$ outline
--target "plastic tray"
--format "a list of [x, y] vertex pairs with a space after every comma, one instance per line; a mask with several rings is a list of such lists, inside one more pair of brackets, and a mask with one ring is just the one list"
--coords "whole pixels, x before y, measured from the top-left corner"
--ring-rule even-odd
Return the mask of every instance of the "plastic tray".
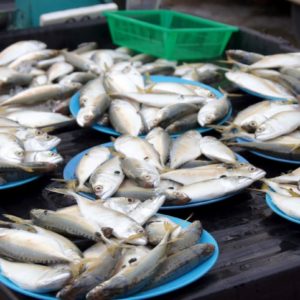
[[107, 18], [112, 38], [115, 44], [125, 46], [131, 49], [156, 56], [166, 58], [172, 60], [182, 60], [211, 59], [221, 56], [233, 32], [238, 31], [237, 27], [232, 26], [187, 14], [169, 10], [133, 10], [131, 11], [125, 11], [109, 12], [103, 13]]
[[[223, 95], [219, 91], [207, 85], [197, 82], [170, 76], [163, 76], [157, 75], [150, 77], [153, 82], [172, 82], [199, 86], [208, 90], [212, 92], [219, 100]], [[80, 108], [79, 97], [80, 95], [78, 91], [71, 99], [69, 106], [71, 114], [76, 118], [77, 115]], [[101, 125], [97, 124], [93, 124], [92, 128], [98, 131], [111, 135], [115, 136], [119, 136], [121, 134], [115, 130], [111, 127]], [[216, 124], [221, 125], [229, 120], [232, 114], [232, 108], [230, 104], [230, 109], [224, 118]], [[202, 133], [214, 130], [212, 128], [204, 127], [200, 127], [195, 129]], [[171, 136], [176, 136], [181, 133], [173, 134]]]

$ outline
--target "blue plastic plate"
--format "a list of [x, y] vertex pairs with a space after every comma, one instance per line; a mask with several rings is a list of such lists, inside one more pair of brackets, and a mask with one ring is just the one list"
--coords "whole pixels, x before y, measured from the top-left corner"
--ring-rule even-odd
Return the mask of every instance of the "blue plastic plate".
[[[219, 91], [207, 85], [197, 82], [186, 80], [180, 78], [168, 76], [162, 76], [158, 75], [156, 76], [152, 76], [150, 77], [153, 82], [174, 82], [178, 83], [194, 85], [199, 86], [208, 90], [212, 92], [219, 100], [223, 95]], [[79, 97], [79, 92], [77, 92], [71, 99], [69, 106], [71, 114], [76, 118], [77, 115], [80, 108]], [[111, 135], [119, 137], [120, 133], [116, 131], [111, 127], [104, 126], [97, 124], [93, 124], [92, 128], [98, 131]], [[221, 125], [229, 120], [232, 114], [232, 108], [231, 105], [229, 110], [225, 117], [220, 121], [216, 124]], [[213, 128], [200, 127], [195, 129], [202, 133], [207, 132], [213, 130]], [[174, 136], [177, 134], [173, 135]]]
[[246, 93], [247, 93], [256, 97], [257, 97], [261, 98], [265, 100], [266, 99], [272, 101], [286, 101], [290, 99], [285, 98], [275, 97], [271, 97], [267, 95], [261, 94], [250, 90], [243, 87], [238, 86], [239, 88], [240, 89]]
[[[145, 291], [139, 293], [130, 297], [124, 298], [118, 298], [125, 300], [125, 299], [129, 300], [146, 299], [168, 293], [175, 290], [185, 286], [197, 280], [206, 274], [214, 265], [218, 259], [219, 253], [218, 245], [216, 241], [211, 234], [204, 230], [202, 235], [200, 239], [199, 238], [199, 243], [210, 243], [214, 245], [215, 249], [214, 254], [210, 258], [193, 269], [191, 271], [176, 279], [167, 283], [152, 289]], [[2, 275], [0, 273], [0, 282], [9, 288], [20, 293], [34, 298], [48, 300], [58, 300], [54, 295], [48, 294], [34, 293], [23, 289], [19, 287]], [[184, 220], [174, 217], [163, 215], [173, 221], [177, 224], [184, 228], [189, 227], [187, 226], [191, 223]]]
[[[258, 151], [248, 150], [250, 152], [256, 155], [264, 158], [267, 159], [280, 162], [292, 164], [300, 164], [300, 161], [298, 160], [290, 160], [273, 156], [262, 153]], [[246, 143], [251, 141], [250, 139], [240, 138], [236, 138], [236, 141], [239, 143]]]
[[[63, 176], [65, 180], [71, 180], [76, 178], [75, 173], [76, 168], [79, 162], [84, 155], [85, 153], [89, 151], [89, 149], [86, 149], [72, 158], [66, 165], [63, 172]], [[180, 205], [164, 206], [160, 208], [160, 210], [173, 209], [177, 209], [193, 207], [205, 205], [212, 203], [221, 201], [233, 196], [239, 193], [240, 192], [236, 192], [225, 196], [224, 197], [216, 198], [204, 201], [200, 201], [190, 202], [186, 204]], [[240, 155], [236, 154], [238, 161], [242, 163], [248, 163], [248, 161]], [[86, 193], [80, 193], [87, 197], [91, 199], [94, 199], [94, 195]], [[101, 145], [107, 147], [112, 147], [113, 143], [109, 142]]]
[[265, 198], [267, 204], [272, 211], [278, 215], [290, 221], [295, 223], [300, 224], [300, 220], [299, 218], [295, 218], [288, 215], [278, 208], [273, 202], [269, 194], [267, 192]]
[[0, 184], [0, 190], [3, 190], [16, 187], [19, 186], [29, 183], [41, 177], [41, 175], [35, 175], [37, 176], [32, 176], [25, 179], [15, 181], [6, 183], [4, 184]]

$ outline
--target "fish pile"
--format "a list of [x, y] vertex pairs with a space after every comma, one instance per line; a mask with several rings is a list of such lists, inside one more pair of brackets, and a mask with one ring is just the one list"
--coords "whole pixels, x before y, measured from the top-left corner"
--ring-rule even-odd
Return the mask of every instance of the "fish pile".
[[54, 171], [63, 160], [62, 156], [53, 149], [62, 141], [57, 137], [39, 129], [24, 127], [20, 126], [18, 123], [8, 119], [0, 117], [0, 185], [18, 180], [27, 178], [33, 175]]
[[[203, 231], [200, 221], [193, 221], [188, 227], [183, 228], [164, 215], [155, 215], [156, 209], [137, 199], [125, 198], [112, 198], [105, 202], [101, 200], [93, 201], [68, 190], [51, 188], [53, 192], [71, 195], [76, 200], [76, 204], [55, 211], [40, 209], [31, 209], [30, 214], [31, 220], [26, 220], [10, 215], [4, 215], [9, 221], [0, 221], [0, 266], [2, 274], [23, 289], [40, 294], [57, 292], [56, 296], [61, 300], [100, 299], [110, 299], [120, 296], [124, 297], [162, 285], [181, 276], [200, 265], [214, 254], [215, 248], [213, 244], [200, 242]], [[89, 241], [89, 247], [79, 249], [74, 240]], [[148, 202], [157, 201], [149, 198]]]
[[236, 117], [228, 127], [215, 127], [223, 133], [223, 139], [241, 138], [245, 140], [238, 143], [229, 143], [229, 145], [237, 146], [242, 148], [256, 151], [276, 157], [293, 160], [300, 160], [300, 133], [299, 129], [300, 125], [300, 109], [299, 104], [294, 104], [287, 101], [270, 101], [266, 100], [250, 106], [238, 113]]
[[286, 214], [291, 217], [300, 219], [300, 189], [299, 185], [300, 181], [300, 168], [298, 168], [287, 174], [283, 174], [277, 177], [272, 178], [263, 180], [264, 184], [263, 189], [269, 196], [274, 204], [282, 211]]
[[215, 123], [224, 118], [230, 108], [230, 103], [224, 95], [220, 100], [207, 89], [195, 85], [170, 82], [149, 83], [145, 84], [143, 75], [129, 61], [116, 63], [112, 66], [102, 76], [90, 81], [81, 89], [79, 98], [80, 108], [76, 119], [78, 124], [83, 127], [90, 126], [97, 122], [101, 125], [111, 125], [117, 132], [134, 136], [147, 133], [154, 127], [159, 126], [165, 129], [170, 133], [176, 133], [199, 127], [203, 127]]
[[74, 172], [75, 180], [70, 181], [67, 185], [77, 192], [86, 192], [94, 194], [98, 198], [104, 200], [112, 197], [126, 197], [144, 200], [160, 195], [164, 196], [165, 200], [157, 203], [157, 210], [162, 205], [181, 205], [189, 202], [204, 201], [224, 196], [243, 189], [265, 176], [265, 172], [249, 164], [239, 163], [234, 152], [216, 138], [211, 136], [202, 137], [198, 131], [190, 130], [173, 140], [164, 129], [157, 127], [149, 132], [144, 139], [139, 137], [124, 135], [115, 139], [112, 149], [102, 146], [96, 146], [87, 151], [78, 163]]
[[300, 53], [286, 53], [270, 55], [263, 55], [256, 53], [248, 52], [241, 50], [228, 50], [226, 53], [228, 62], [233, 64], [233, 69], [225, 73], [226, 78], [238, 87], [258, 94], [266, 98], [292, 99], [296, 99], [300, 92]]

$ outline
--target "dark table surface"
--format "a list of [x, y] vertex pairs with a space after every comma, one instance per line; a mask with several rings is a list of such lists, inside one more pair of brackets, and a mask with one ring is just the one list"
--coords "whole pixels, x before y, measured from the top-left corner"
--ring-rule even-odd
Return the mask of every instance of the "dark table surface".
[[[156, 299], [216, 299], [220, 300], [259, 299], [300, 299], [300, 290], [298, 282], [300, 275], [300, 241], [299, 226], [277, 216], [266, 206], [264, 194], [253, 190], [246, 190], [238, 195], [221, 202], [195, 208], [167, 211], [162, 212], [168, 214], [185, 219], [192, 213], [192, 220], [200, 219], [205, 229], [209, 231], [216, 239], [220, 248], [220, 256], [218, 262], [210, 272], [198, 281], [186, 287]], [[25, 186], [9, 190], [1, 191], [0, 213], [6, 213], [15, 214], [22, 217], [27, 217], [31, 208], [43, 208], [54, 209], [67, 205], [70, 200], [56, 194], [48, 193], [44, 188], [51, 183], [50, 178], [61, 178], [62, 167], [58, 172], [42, 178]], [[76, 128], [70, 131], [58, 134], [63, 142], [58, 146], [58, 150], [64, 157], [66, 162], [79, 152], [94, 145], [109, 141], [109, 137], [93, 130]], [[265, 169], [269, 177], [277, 175], [296, 167], [260, 158], [247, 152], [242, 152], [243, 156], [256, 166]], [[235, 112], [255, 101], [251, 96], [232, 100]], [[18, 299], [29, 299], [29, 298], [16, 294]]]

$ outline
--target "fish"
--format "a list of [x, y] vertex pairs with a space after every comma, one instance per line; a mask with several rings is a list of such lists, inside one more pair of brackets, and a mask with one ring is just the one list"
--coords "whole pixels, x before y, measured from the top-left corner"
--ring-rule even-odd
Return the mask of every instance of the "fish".
[[168, 245], [167, 252], [168, 256], [171, 255], [175, 254], [185, 249], [189, 248], [193, 246], [198, 242], [201, 237], [203, 232], [203, 228], [201, 223], [199, 220], [195, 220], [197, 221], [192, 222], [188, 227], [180, 231], [180, 232], [176, 238], [170, 240], [169, 244]]
[[24, 160], [25, 164], [27, 162], [48, 162], [54, 164], [58, 164], [63, 162], [63, 159], [61, 155], [55, 152], [51, 151], [27, 151], [25, 153]]
[[81, 88], [79, 99], [80, 103], [80, 107], [91, 104], [88, 102], [92, 101], [93, 104], [94, 99], [105, 94], [106, 94], [106, 92], [103, 85], [103, 81], [102, 77], [98, 77], [88, 82], [86, 85]]
[[97, 167], [101, 165], [105, 162], [110, 158], [110, 152], [107, 147], [99, 146], [95, 146], [88, 150], [83, 156], [78, 163], [75, 170], [75, 176], [78, 181], [78, 185], [76, 186], [76, 190], [80, 191], [85, 190], [85, 184], [86, 182], [96, 169]]
[[21, 73], [12, 69], [5, 67], [0, 67], [0, 85], [12, 85], [10, 84], [19, 85], [27, 85], [32, 81], [33, 77], [32, 75], [28, 74]]
[[54, 63], [47, 71], [48, 81], [49, 84], [65, 76], [70, 73], [74, 70], [74, 67], [70, 64], [66, 62], [56, 62], [58, 63]]
[[71, 272], [67, 265], [62, 265], [48, 266], [29, 263], [15, 262], [10, 261], [0, 258], [0, 266], [2, 274], [10, 280], [15, 284], [21, 288], [28, 291], [38, 293], [44, 293], [53, 292], [58, 290], [64, 286], [72, 277]]
[[167, 133], [172, 134], [177, 133], [181, 133], [192, 129], [197, 127], [198, 125], [198, 113], [194, 113], [178, 119], [174, 122], [167, 126], [165, 129]]
[[60, 53], [59, 52], [58, 50], [48, 49], [43, 49], [45, 50], [41, 50], [25, 54], [19, 57], [9, 64], [8, 67], [15, 70], [22, 70], [23, 65], [24, 66], [31, 66], [35, 65], [38, 61], [48, 59], [56, 56]]
[[0, 127], [17, 128], [22, 126], [19, 123], [9, 119], [3, 116], [1, 116], [0, 119]]
[[203, 155], [209, 159], [229, 164], [235, 164], [237, 160], [236, 157], [235, 153], [228, 147], [223, 143], [216, 138], [211, 136], [204, 136], [200, 141], [200, 150]]
[[121, 166], [123, 171], [127, 178], [134, 180], [139, 186], [146, 188], [154, 188], [158, 186], [160, 181], [160, 177], [159, 173], [155, 167], [147, 162], [146, 161], [133, 158], [125, 157], [125, 158], [121, 160]]
[[196, 69], [189, 71], [181, 77], [184, 79], [203, 83], [206, 84], [210, 84], [208, 85], [214, 84], [221, 81], [222, 79], [222, 74], [217, 70], [211, 70], [199, 71]]
[[150, 282], [157, 272], [162, 262], [166, 256], [167, 243], [170, 235], [170, 231], [168, 231], [162, 241], [145, 256], [140, 260], [132, 264], [128, 267], [123, 269], [108, 280], [104, 282], [97, 286], [89, 292], [86, 296], [86, 300], [101, 299], [111, 299], [114, 297], [121, 295], [125, 297], [138, 291], [142, 289]]
[[103, 72], [104, 72], [110, 69], [114, 64], [114, 60], [112, 56], [109, 53], [105, 52], [96, 52], [92, 55], [91, 60], [94, 62], [99, 66], [102, 71]]
[[191, 130], [186, 132], [173, 141], [170, 152], [170, 168], [173, 169], [177, 168], [187, 162], [191, 160], [195, 159], [201, 155], [200, 144], [200, 142], [202, 138], [201, 134], [197, 131], [195, 130]]
[[108, 227], [112, 229], [112, 234], [116, 237], [120, 239], [129, 239], [130, 237], [134, 237], [129, 241], [130, 244], [145, 245], [147, 241], [144, 230], [140, 225], [126, 215], [111, 209], [87, 199], [83, 197], [77, 197], [76, 195], [76, 200], [79, 207], [80, 213], [87, 219], [92, 222], [95, 222], [98, 226], [103, 227]]
[[120, 212], [127, 215], [136, 208], [138, 207], [141, 202], [142, 201], [136, 198], [120, 197], [112, 197], [107, 199], [103, 202], [103, 204], [104, 206], [109, 208]]
[[255, 138], [260, 141], [265, 141], [270, 140], [275, 138], [289, 133], [297, 129], [300, 125], [300, 111], [284, 111], [278, 113], [274, 115], [269, 119], [263, 123], [256, 129], [255, 134]]
[[40, 86], [47, 85], [48, 81], [48, 79], [47, 75], [43, 74], [38, 76], [37, 76], [32, 79], [34, 80], [32, 80], [30, 85], [29, 88], [34, 87]]
[[86, 42], [79, 44], [75, 50], [73, 52], [77, 54], [82, 54], [92, 50], [97, 49], [98, 45], [97, 42]]
[[211, 160], [201, 159], [195, 159], [197, 160], [192, 160], [182, 165], [180, 168], [194, 168], [198, 167], [207, 166], [212, 164], [216, 164], [216, 162]]
[[128, 213], [128, 216], [139, 224], [144, 225], [151, 217], [155, 215], [164, 203], [166, 197], [164, 196], [157, 196], [157, 197], [150, 199], [144, 201], [139, 204], [135, 209]]
[[23, 149], [21, 141], [18, 139], [13, 135], [4, 133], [0, 133], [0, 161], [3, 162], [7, 163], [18, 164], [22, 162], [24, 158], [24, 149]]
[[[24, 149], [27, 151], [45, 151], [50, 150], [56, 147], [61, 141], [61, 139], [57, 137], [52, 135], [48, 135], [47, 133], [44, 133], [39, 135], [23, 138], [25, 139], [20, 138], [23, 144]], [[52, 157], [56, 159], [58, 157]]]
[[172, 140], [168, 133], [160, 127], [156, 127], [149, 131], [145, 138], [153, 147], [157, 152], [159, 154], [160, 160], [161, 165], [164, 166], [166, 163], [168, 159], [171, 146]]
[[155, 83], [152, 83], [148, 86], [146, 86], [146, 90], [150, 90], [152, 92], [150, 93], [172, 94], [187, 95], [191, 95], [189, 96], [195, 95], [194, 91], [187, 85], [173, 82], [159, 82]]
[[167, 232], [167, 229], [165, 225], [167, 223], [171, 225], [174, 229], [171, 234], [170, 240], [174, 239], [173, 240], [177, 239], [179, 235], [182, 231], [183, 229], [175, 223], [168, 218], [160, 215], [154, 215], [146, 222], [145, 226], [145, 230], [148, 237], [148, 243], [152, 245], [156, 245], [160, 243], [164, 237]]
[[161, 62], [153, 61], [155, 62], [148, 63], [140, 66], [138, 69], [141, 74], [152, 74], [150, 75], [157, 74], [164, 74], [168, 75], [173, 73], [176, 65], [176, 62], [175, 64], [172, 62]]
[[287, 67], [291, 67], [295, 68], [300, 67], [300, 52], [296, 53], [297, 52], [293, 53], [286, 53], [280, 54], [266, 55], [256, 62], [248, 66], [248, 69], [261, 69], [274, 68]]
[[[61, 212], [57, 213], [53, 211], [40, 209], [34, 209], [30, 211], [30, 215], [34, 223], [34, 224], [62, 234], [66, 234], [78, 237], [82, 237], [90, 240], [97, 241], [102, 240], [102, 236], [101, 229], [98, 225], [91, 221], [83, 217], [79, 214], [76, 215], [76, 218], [72, 215]], [[60, 192], [56, 189], [50, 190], [54, 192]]]
[[56, 296], [60, 299], [81, 299], [92, 289], [101, 283], [107, 280], [112, 276], [117, 264], [121, 258], [122, 248], [120, 243], [109, 243], [104, 251], [102, 251], [101, 256], [95, 259], [89, 261], [84, 272], [72, 281], [65, 286]]
[[293, 77], [299, 80], [300, 80], [300, 70], [295, 68], [284, 67], [280, 69], [280, 72], [283, 74], [285, 74]]
[[299, 143], [295, 144], [280, 144], [276, 142], [274, 144], [272, 141], [266, 142], [262, 142], [250, 141], [252, 142], [234, 143], [232, 142], [227, 145], [239, 147], [243, 149], [247, 149], [257, 151], [259, 151], [263, 153], [277, 157], [289, 159], [294, 160], [299, 160], [300, 158], [300, 147]]
[[184, 193], [191, 199], [192, 202], [205, 201], [225, 196], [232, 193], [239, 191], [251, 185], [254, 181], [253, 179], [246, 177], [226, 177], [224, 178], [214, 179], [183, 186], [177, 190]]
[[142, 105], [142, 107], [139, 111], [144, 127], [146, 131], [150, 131], [151, 129], [155, 127], [156, 117], [157, 114], [160, 109], [159, 108], [145, 105]]
[[23, 91], [8, 99], [0, 103], [1, 106], [14, 105], [30, 105], [39, 103], [44, 102], [51, 99], [62, 99], [66, 98], [70, 96], [79, 89], [81, 85], [77, 83], [70, 83], [69, 85], [65, 85], [55, 84], [39, 86], [33, 87]]
[[255, 63], [265, 57], [264, 56], [258, 53], [250, 52], [238, 49], [231, 49], [226, 51], [226, 56], [229, 61], [237, 62], [243, 64], [250, 65]]
[[249, 132], [255, 132], [256, 129], [267, 120], [276, 114], [280, 112], [287, 111], [294, 111], [298, 109], [298, 105], [294, 104], [287, 104], [286, 101], [271, 101], [265, 100], [267, 101], [262, 101], [247, 107], [247, 108], [238, 113], [236, 117], [233, 122], [233, 124]]
[[158, 272], [157, 276], [154, 277], [152, 281], [148, 287], [150, 289], [157, 287], [173, 280], [187, 273], [193, 269], [198, 266], [212, 256], [215, 250], [215, 246], [213, 244], [205, 243], [199, 243], [167, 257], [167, 258], [162, 264]]
[[252, 74], [247, 73], [239, 71], [229, 71], [225, 73], [227, 79], [235, 84], [239, 87], [247, 89], [255, 93], [263, 94], [266, 98], [273, 97], [285, 99], [292, 99], [295, 97], [282, 86], [268, 79], [258, 77]]
[[19, 41], [13, 44], [12, 44], [0, 52], [0, 66], [6, 65], [25, 54], [45, 49], [46, 48], [46, 44], [42, 42], [33, 40], [29, 40], [27, 41]]
[[86, 59], [75, 53], [69, 52], [63, 50], [62, 53], [64, 57], [66, 62], [70, 64], [75, 68], [81, 71], [87, 72], [91, 72], [97, 74], [95, 75], [100, 75], [102, 72], [100, 68], [97, 64], [90, 60]]
[[298, 183], [300, 180], [300, 168], [298, 168], [287, 174], [283, 174], [279, 176], [272, 178], [271, 180], [276, 182], [279, 183]]
[[123, 100], [115, 99], [117, 100], [113, 100], [109, 108], [109, 115], [110, 121], [113, 127], [119, 132], [123, 134], [128, 134], [133, 136], [137, 136], [142, 133], [143, 127], [142, 118], [131, 103]]
[[162, 108], [169, 105], [182, 103], [187, 104], [202, 104], [211, 99], [207, 98], [209, 97], [195, 95], [191, 96], [184, 95], [170, 94], [148, 93], [125, 92], [121, 93], [115, 93], [111, 94], [111, 97], [131, 100], [139, 103], [154, 107]]
[[230, 108], [230, 103], [227, 99], [226, 95], [220, 99], [212, 100], [207, 103], [202, 107], [200, 109], [198, 113], [198, 123], [202, 126], [208, 125], [222, 119], [228, 112]]
[[143, 160], [157, 168], [159, 171], [163, 168], [160, 162], [159, 154], [158, 153], [149, 142], [145, 140], [138, 137], [134, 137], [129, 135], [124, 135], [117, 138], [114, 142], [114, 146], [115, 150], [125, 156], [125, 157]]
[[20, 111], [12, 112], [5, 115], [5, 117], [19, 123], [20, 125], [33, 128], [36, 127], [45, 127], [58, 124], [72, 120], [71, 119], [71, 118], [58, 113], [36, 111], [27, 109], [23, 109]]
[[89, 182], [91, 185], [93, 190], [97, 197], [101, 199], [106, 199], [113, 195], [118, 189], [124, 179], [124, 174], [122, 170], [120, 158], [116, 156], [108, 160], [96, 168], [90, 177]]
[[80, 109], [77, 115], [76, 120], [79, 126], [84, 127], [90, 126], [98, 120], [99, 120], [104, 113], [106, 111], [110, 104], [110, 100], [107, 94], [103, 94], [91, 99], [85, 103], [84, 107], [80, 108]]
[[270, 197], [273, 203], [282, 211], [286, 214], [291, 217], [298, 218], [300, 218], [300, 197], [294, 197], [281, 195], [277, 193], [271, 191], [267, 191], [267, 193]]
[[164, 128], [165, 128], [180, 118], [184, 117], [197, 112], [199, 111], [199, 109], [196, 105], [192, 104], [178, 103], [179, 104], [174, 104], [166, 106], [157, 112], [155, 126], [160, 126]]
[[20, 230], [0, 228], [0, 234], [1, 238], [0, 245], [0, 251], [1, 255], [16, 260], [24, 262], [43, 263], [51, 264], [56, 263], [67, 263], [72, 262], [72, 259], [64, 254], [61, 249], [59, 244], [53, 241], [53, 239], [34, 233]]
[[85, 84], [91, 80], [95, 79], [96, 77], [96, 75], [91, 73], [85, 72], [74, 72], [70, 74], [63, 77], [63, 78], [59, 80], [59, 84], [63, 84], [63, 85], [71, 83], [76, 82], [76, 83]]
[[66, 60], [65, 59], [63, 55], [58, 55], [53, 58], [45, 59], [46, 60], [41, 60], [36, 62], [35, 66], [40, 69], [47, 69], [53, 64], [58, 62], [62, 62]]

